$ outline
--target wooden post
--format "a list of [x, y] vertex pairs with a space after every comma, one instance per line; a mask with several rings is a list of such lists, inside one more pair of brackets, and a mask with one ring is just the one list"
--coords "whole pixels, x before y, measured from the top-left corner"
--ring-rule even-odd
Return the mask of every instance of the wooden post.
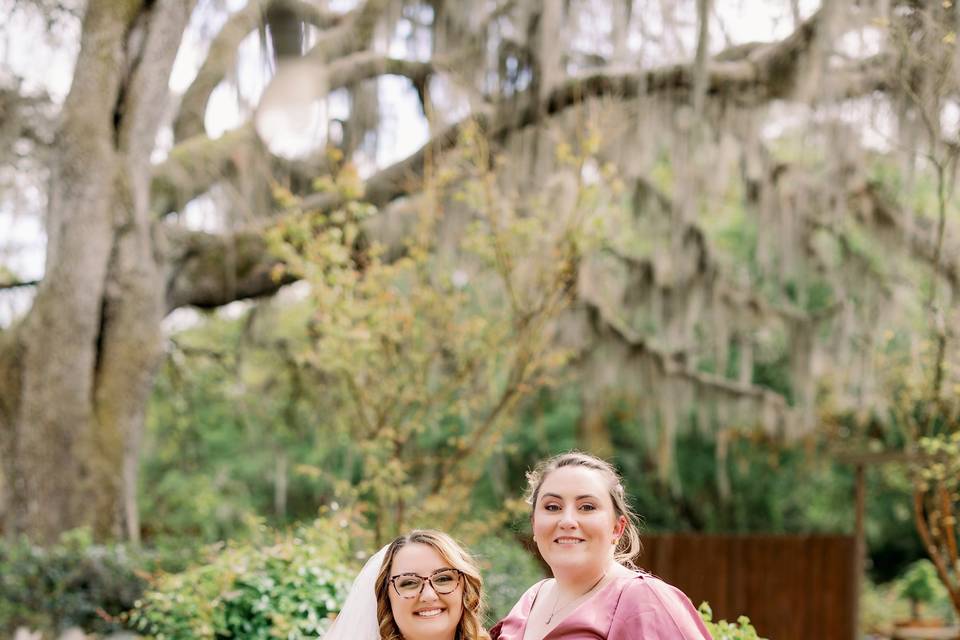
[[865, 474], [865, 466], [862, 462], [855, 465], [855, 518], [854, 529], [855, 551], [854, 569], [855, 573], [854, 580], [854, 601], [855, 613], [854, 618], [855, 624], [853, 640], [859, 639], [859, 631], [861, 622], [860, 617], [861, 611], [860, 600], [862, 593], [862, 583], [865, 569], [866, 551], [865, 528], [865, 505], [866, 497]]

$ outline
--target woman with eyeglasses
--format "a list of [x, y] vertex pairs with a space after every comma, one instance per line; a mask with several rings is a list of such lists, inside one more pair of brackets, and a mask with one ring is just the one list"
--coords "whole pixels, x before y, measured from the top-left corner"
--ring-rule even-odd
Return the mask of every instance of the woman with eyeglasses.
[[416, 530], [394, 540], [370, 559], [355, 581], [342, 610], [323, 640], [490, 640], [481, 624], [483, 605], [481, 576], [471, 556], [447, 534], [433, 530]]
[[553, 578], [538, 582], [525, 593], [507, 616], [489, 632], [493, 640], [710, 640], [711, 636], [690, 601], [682, 592], [650, 574], [637, 570], [632, 561], [640, 552], [640, 541], [635, 517], [629, 509], [620, 477], [612, 465], [596, 457], [578, 452], [569, 452], [544, 461], [527, 477], [533, 536], [540, 553], [552, 571]]

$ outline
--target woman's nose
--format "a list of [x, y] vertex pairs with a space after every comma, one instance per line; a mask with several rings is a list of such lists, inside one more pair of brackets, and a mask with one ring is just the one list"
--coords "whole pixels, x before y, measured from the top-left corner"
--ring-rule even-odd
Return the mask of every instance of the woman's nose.
[[420, 595], [420, 601], [433, 601], [438, 599], [438, 594], [434, 590], [431, 583], [428, 580], [424, 585]]
[[564, 527], [576, 527], [576, 517], [575, 519], [576, 512], [572, 509], [566, 508], [562, 511], [560, 521], [560, 525]]

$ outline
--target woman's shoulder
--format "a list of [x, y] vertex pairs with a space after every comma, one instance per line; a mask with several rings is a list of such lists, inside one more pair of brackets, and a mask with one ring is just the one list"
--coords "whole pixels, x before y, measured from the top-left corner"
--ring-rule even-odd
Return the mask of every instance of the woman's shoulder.
[[630, 620], [633, 627], [640, 618], [652, 629], [669, 630], [675, 638], [706, 638], [710, 637], [697, 611], [683, 591], [652, 574], [640, 571], [631, 580], [626, 580], [617, 607], [615, 618], [624, 621]]
[[688, 598], [681, 590], [653, 574], [639, 569], [625, 582], [621, 596], [621, 603], [626, 597], [626, 602], [662, 604], [666, 601], [679, 600], [689, 602]]

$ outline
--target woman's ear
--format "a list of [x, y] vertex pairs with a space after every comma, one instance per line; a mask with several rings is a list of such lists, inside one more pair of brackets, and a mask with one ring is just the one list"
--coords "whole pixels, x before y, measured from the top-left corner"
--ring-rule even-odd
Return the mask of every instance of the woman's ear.
[[627, 525], [627, 519], [624, 515], [620, 515], [617, 519], [616, 524], [614, 530], [615, 541], [618, 540], [625, 530]]

